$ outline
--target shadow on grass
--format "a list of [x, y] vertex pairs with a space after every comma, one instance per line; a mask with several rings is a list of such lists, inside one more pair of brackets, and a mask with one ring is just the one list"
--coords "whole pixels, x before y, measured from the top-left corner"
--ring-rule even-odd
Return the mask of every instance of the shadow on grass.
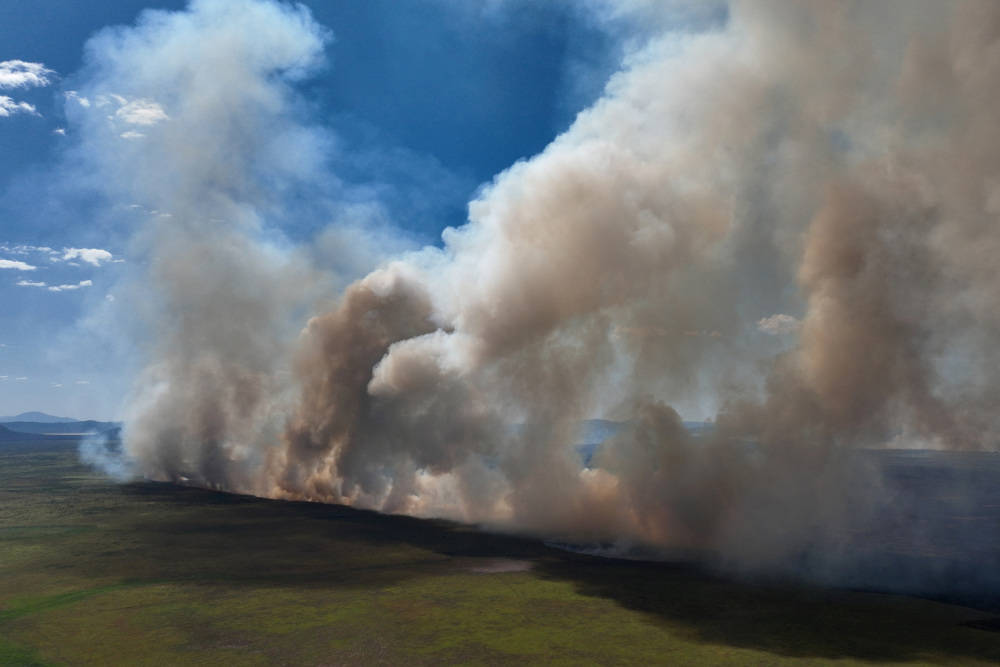
[[[562, 564], [544, 570], [547, 576], [573, 581], [581, 594], [612, 599], [622, 606], [684, 627], [691, 638], [707, 643], [754, 649], [795, 658], [851, 659], [894, 662], [939, 657], [1000, 659], [1000, 640], [988, 636], [956, 635], [956, 626], [963, 621], [952, 610], [909, 598], [789, 585], [761, 585], [718, 578], [696, 568], [647, 563], [643, 564], [578, 562], [569, 567]], [[974, 611], [966, 617], [981, 618]]]
[[[550, 548], [536, 540], [485, 532], [456, 523], [386, 515], [335, 505], [275, 501], [165, 484], [145, 483], [120, 486], [121, 495], [156, 508], [127, 527], [128, 540], [113, 547], [121, 576], [135, 580], [290, 587], [383, 587], [411, 578], [469, 572], [465, 559], [496, 558], [530, 560], [536, 577], [571, 583], [581, 595], [607, 599], [700, 642], [760, 650], [791, 657], [848, 658], [876, 661], [900, 661], [938, 657], [1000, 659], [1000, 636], [981, 626], [988, 615], [906, 598], [800, 586], [757, 585], [719, 578], [694, 565], [637, 562], [597, 558]], [[77, 567], [107, 568], [106, 563], [81, 561]]]

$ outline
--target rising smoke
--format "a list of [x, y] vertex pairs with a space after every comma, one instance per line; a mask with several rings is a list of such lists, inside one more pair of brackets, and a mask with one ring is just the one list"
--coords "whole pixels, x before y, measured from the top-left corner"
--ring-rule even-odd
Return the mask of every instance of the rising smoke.
[[[1000, 6], [993, 2], [731, 2], [715, 28], [676, 34], [660, 3], [594, 3], [602, 20], [644, 26], [606, 92], [540, 154], [499, 174], [469, 206], [468, 224], [445, 232], [442, 245], [387, 258], [334, 298], [322, 292], [335, 268], [310, 261], [310, 251], [282, 240], [280, 221], [327, 168], [322, 153], [329, 136], [306, 122], [293, 85], [320, 62], [327, 34], [302, 8], [260, 0], [196, 0], [185, 13], [147, 12], [135, 27], [107, 31], [91, 40], [81, 90], [70, 100], [93, 168], [110, 194], [158, 211], [134, 238], [133, 253], [149, 263], [140, 288], [148, 365], [137, 381], [125, 432], [125, 452], [136, 474], [273, 497], [344, 503], [391, 512], [448, 517], [573, 540], [634, 540], [670, 548], [705, 549], [739, 565], [767, 568], [809, 548], [835, 552], [844, 531], [864, 523], [884, 486], [878, 471], [858, 460], [857, 450], [882, 446], [994, 450], [1000, 413], [997, 341], [1000, 325], [1000, 233], [1000, 138], [994, 110], [1000, 75]], [[584, 465], [577, 449], [582, 421], [600, 414], [626, 424]], [[715, 429], [692, 435], [677, 412], [715, 415]], [[315, 303], [335, 303], [307, 318]]]

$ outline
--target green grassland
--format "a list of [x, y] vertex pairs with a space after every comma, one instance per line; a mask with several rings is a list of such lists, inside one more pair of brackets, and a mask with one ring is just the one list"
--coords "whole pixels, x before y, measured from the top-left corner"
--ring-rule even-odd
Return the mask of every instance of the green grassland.
[[71, 443], [4, 444], [0, 453], [0, 664], [163, 665], [277, 664], [294, 665], [381, 664], [756, 664], [848, 662], [974, 664], [1000, 661], [1000, 632], [974, 627], [992, 615], [967, 608], [898, 596], [818, 589], [752, 585], [717, 579], [688, 566], [602, 560], [550, 549], [535, 541], [495, 535], [451, 523], [380, 515], [338, 506], [279, 502], [151, 483], [116, 485], [80, 466]]

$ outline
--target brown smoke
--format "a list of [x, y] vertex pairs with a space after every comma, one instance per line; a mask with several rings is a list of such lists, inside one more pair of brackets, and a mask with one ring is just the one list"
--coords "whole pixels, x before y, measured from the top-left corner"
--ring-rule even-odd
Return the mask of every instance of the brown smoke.
[[[1000, 252], [1000, 132], [994, 119], [1000, 80], [1000, 6], [987, 2], [733, 2], [724, 27], [684, 36], [665, 31], [631, 54], [602, 97], [540, 154], [501, 173], [470, 206], [469, 224], [444, 233], [444, 247], [402, 255], [347, 288], [330, 312], [313, 316], [294, 344], [282, 334], [297, 312], [288, 306], [290, 265], [266, 277], [236, 259], [254, 256], [254, 228], [229, 222], [212, 232], [205, 244], [188, 222], [157, 228], [153, 245], [195, 258], [182, 266], [153, 263], [167, 311], [181, 319], [154, 350], [150, 373], [168, 376], [136, 410], [127, 432], [127, 451], [142, 472], [272, 496], [350, 503], [386, 511], [452, 517], [575, 540], [638, 540], [668, 547], [707, 549], [744, 564], [765, 565], [817, 545], [833, 549], [850, 522], [861, 522], [883, 486], [877, 471], [859, 463], [851, 452], [876, 446], [995, 449], [1000, 382], [994, 342], [1000, 332], [1000, 282], [993, 263]], [[219, 216], [265, 215], [274, 202], [245, 184], [177, 181], [138, 185], [181, 211], [224, 194]], [[264, 92], [254, 97], [231, 91], [261, 130], [290, 120], [273, 106], [287, 91], [269, 78], [313, 56], [318, 42], [254, 69], [252, 56], [224, 61]], [[602, 414], [626, 422], [585, 467], [577, 450], [581, 421]], [[257, 11], [282, 15], [280, 39], [319, 32], [307, 18], [267, 3], [251, 3]], [[692, 435], [677, 412], [718, 412], [715, 429]], [[647, 29], [663, 16], [645, 3], [621, 3], [618, 21], [636, 11]], [[227, 268], [243, 277], [200, 299], [203, 284]], [[167, 111], [177, 127], [205, 122], [204, 114]], [[132, 59], [149, 57], [149, 41], [130, 46]], [[199, 2], [192, 12], [215, 12], [227, 2]], [[236, 256], [217, 249], [228, 234], [235, 238]], [[175, 30], [223, 30], [209, 20]], [[245, 147], [240, 150], [266, 154], [286, 146]], [[199, 160], [217, 159], [183, 143]], [[175, 155], [173, 143], [150, 148]]]

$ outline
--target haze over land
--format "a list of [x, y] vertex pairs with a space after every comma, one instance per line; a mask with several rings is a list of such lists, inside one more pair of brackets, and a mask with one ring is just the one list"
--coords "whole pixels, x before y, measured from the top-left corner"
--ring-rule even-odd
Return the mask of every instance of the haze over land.
[[[698, 30], [675, 31], [676, 3], [592, 2], [593, 20], [630, 33], [632, 48], [600, 97], [542, 152], [498, 174], [469, 204], [468, 224], [445, 231], [442, 246], [414, 250], [389, 226], [340, 223], [301, 245], [282, 235], [282, 224], [336, 175], [329, 132], [315, 124], [301, 87], [322, 63], [332, 37], [303, 7], [259, 0], [199, 0], [182, 12], [148, 12], [133, 26], [104, 31], [88, 42], [86, 63], [66, 104], [80, 151], [73, 166], [118, 200], [155, 212], [135, 234], [122, 294], [141, 311], [134, 333], [145, 362], [127, 412], [121, 458], [91, 446], [87, 453], [124, 477], [145, 476], [270, 497], [343, 503], [389, 512], [454, 518], [575, 541], [638, 541], [664, 548], [703, 549], [742, 568], [782, 568], [804, 551], [819, 551], [820, 568], [837, 569], [848, 534], [879, 534], [880, 511], [893, 488], [860, 449], [891, 447], [994, 451], [997, 445], [999, 286], [994, 264], [1000, 244], [1000, 144], [995, 115], [1000, 69], [1000, 7], [992, 2], [732, 2]], [[582, 463], [577, 449], [581, 422], [596, 416], [628, 423]], [[714, 418], [716, 428], [694, 437], [679, 415]], [[923, 536], [902, 528], [901, 549], [923, 545]]]

